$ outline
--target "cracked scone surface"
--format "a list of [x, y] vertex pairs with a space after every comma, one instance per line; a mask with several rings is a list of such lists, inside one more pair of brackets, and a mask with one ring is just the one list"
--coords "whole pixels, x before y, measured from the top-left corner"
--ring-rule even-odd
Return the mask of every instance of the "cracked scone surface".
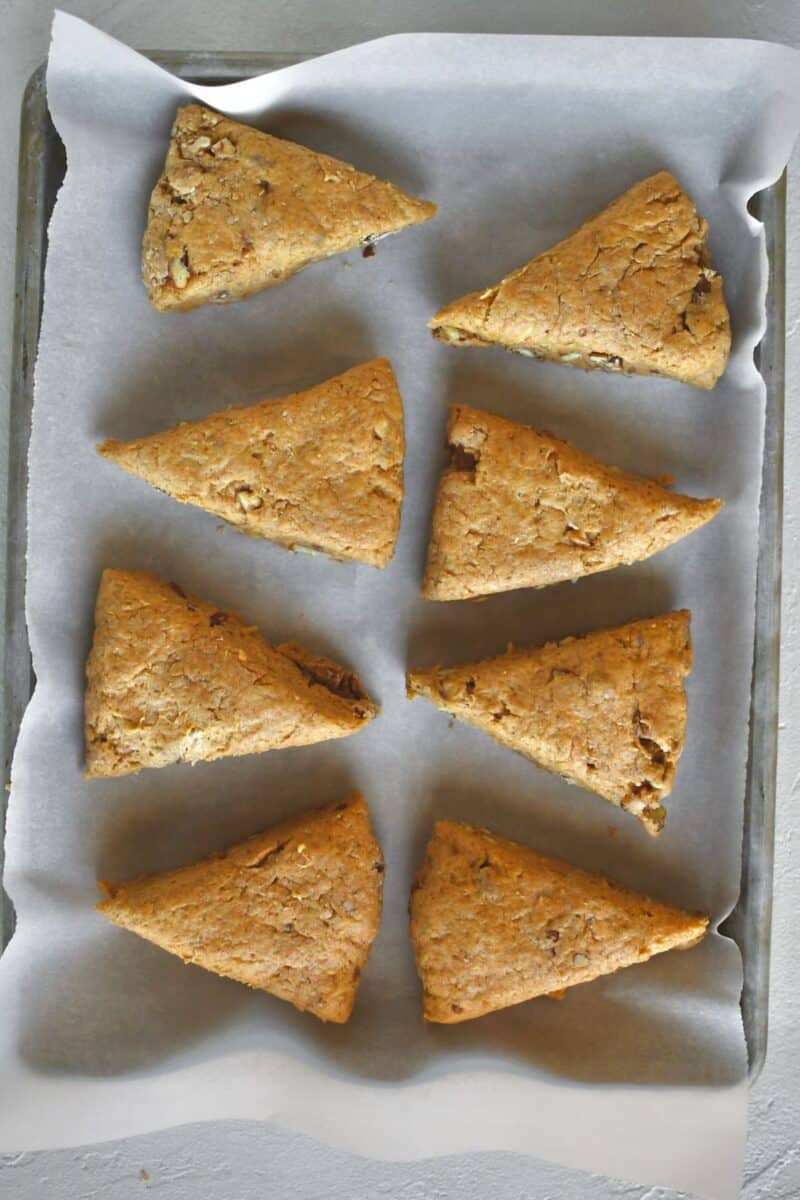
[[144, 571], [104, 570], [96, 599], [94, 640], [86, 666], [85, 733], [87, 778], [120, 776], [179, 762], [194, 762], [310, 744], [355, 733], [378, 713], [355, 674], [332, 661], [313, 655], [295, 643], [273, 646], [252, 626], [247, 626], [238, 615], [183, 593], [181, 589]]
[[499, 657], [449, 668], [412, 671], [407, 676], [408, 697], [422, 696], [452, 715], [471, 724], [546, 769], [601, 796], [635, 816], [650, 834], [660, 834], [667, 814], [662, 802], [670, 792], [684, 743], [687, 709], [684, 681], [691, 667], [690, 613], [683, 610], [535, 648], [510, 648]]
[[341, 560], [357, 560], [382, 568], [392, 559], [399, 528], [403, 493], [404, 440], [402, 403], [389, 360], [377, 359], [355, 367], [304, 392], [218, 413], [160, 434], [129, 442], [107, 441], [97, 448], [101, 455], [180, 501], [198, 506], [249, 534], [269, 539], [287, 547], [311, 549]]
[[424, 993], [424, 1016], [429, 1022], [456, 1023], [547, 994], [553, 994], [635, 964], [672, 949], [688, 949], [703, 939], [709, 922], [706, 916], [689, 913], [624, 889], [610, 881], [480, 829], [448, 821], [438, 821], [411, 894], [411, 936]]
[[437, 338], [454, 345], [497, 345], [529, 355], [581, 368], [666, 376], [704, 389], [713, 388], [725, 369], [731, 345], [730, 319], [724, 298], [722, 277], [710, 266], [707, 245], [708, 227], [674, 177], [665, 171], [639, 182], [568, 237], [495, 285], [463, 297], [442, 308], [428, 324]]
[[468, 599], [522, 587], [543, 587], [648, 558], [709, 521], [723, 506], [719, 499], [697, 499], [675, 493], [654, 482], [603, 464], [565, 442], [515, 422], [461, 406], [451, 406], [448, 425], [449, 462], [439, 481], [423, 589], [424, 598], [435, 600]]
[[302, 814], [213, 857], [181, 869], [117, 884], [101, 884], [109, 898], [96, 906], [107, 919], [188, 962], [274, 995], [325, 1021], [346, 1022], [351, 1014], [360, 976], [380, 923], [384, 864], [363, 797], [357, 792], [342, 803]]
[[240, 299], [282, 282], [310, 264], [426, 220], [436, 213], [436, 205], [410, 196], [392, 184], [359, 171], [344, 162], [258, 130], [193, 103], [177, 110], [164, 169], [152, 192], [142, 250], [142, 277], [151, 302], [159, 310], [187, 310], [208, 302], [224, 303]]

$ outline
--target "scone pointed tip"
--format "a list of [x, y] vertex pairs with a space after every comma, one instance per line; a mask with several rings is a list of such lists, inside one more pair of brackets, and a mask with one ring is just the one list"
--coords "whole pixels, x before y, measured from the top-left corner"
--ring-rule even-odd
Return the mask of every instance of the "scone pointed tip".
[[420, 670], [408, 671], [406, 674], [406, 699], [413, 700], [420, 696], [427, 696], [430, 691], [430, 681], [438, 668], [433, 668], [429, 670]]

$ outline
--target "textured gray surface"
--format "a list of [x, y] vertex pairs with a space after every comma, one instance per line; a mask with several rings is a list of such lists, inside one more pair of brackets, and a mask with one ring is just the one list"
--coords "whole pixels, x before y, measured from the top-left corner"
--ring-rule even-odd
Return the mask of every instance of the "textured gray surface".
[[[618, 1196], [633, 1200], [675, 1200], [675, 1193], [621, 1184], [564, 1171], [517, 1155], [479, 1155], [395, 1165], [365, 1162], [253, 1122], [184, 1128], [91, 1149], [0, 1156], [1, 1200], [126, 1200], [155, 1192], [166, 1200], [362, 1200], [383, 1196], [393, 1200], [597, 1200]], [[758, 37], [800, 46], [800, 5], [794, 0], [703, 0], [524, 0], [324, 0], [83, 0], [65, 7], [132, 45], [168, 49], [327, 49], [401, 30], [462, 30], [500, 32], [694, 35]], [[795, 1200], [800, 1194], [800, 1098], [796, 1067], [800, 1052], [800, 1029], [794, 1000], [800, 989], [800, 950], [796, 914], [800, 908], [800, 854], [790, 813], [800, 794], [800, 737], [789, 716], [800, 708], [800, 360], [800, 153], [790, 166], [788, 227], [787, 416], [781, 718], [770, 1041], [766, 1067], [751, 1096], [745, 1200]], [[42, 0], [0, 0], [0, 278], [6, 282], [0, 292], [0, 437], [5, 437], [10, 359], [18, 114], [22, 89], [31, 71], [46, 56], [52, 8]]]

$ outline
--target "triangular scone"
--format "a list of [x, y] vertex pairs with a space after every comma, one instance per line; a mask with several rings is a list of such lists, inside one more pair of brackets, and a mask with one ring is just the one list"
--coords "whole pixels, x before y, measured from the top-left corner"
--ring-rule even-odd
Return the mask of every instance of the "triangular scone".
[[424, 1017], [430, 1022], [457, 1023], [543, 995], [560, 994], [563, 990], [649, 959], [653, 955], [674, 949], [688, 949], [702, 940], [709, 924], [706, 916], [689, 913], [624, 889], [602, 878], [480, 829], [448, 821], [438, 821], [411, 896], [411, 936], [424, 992]]
[[454, 345], [498, 345], [523, 354], [587, 369], [596, 368], [627, 373], [664, 375], [705, 389], [713, 388], [725, 369], [732, 339], [721, 276], [710, 267], [707, 246], [708, 227], [674, 177], [665, 171], [639, 182], [568, 237], [495, 285], [460, 298], [441, 309], [429, 323], [435, 337]]
[[685, 678], [691, 668], [690, 613], [683, 610], [535, 648], [510, 648], [499, 657], [455, 667], [408, 672], [408, 697], [422, 696], [454, 716], [471, 724], [550, 771], [597, 794], [636, 816], [651, 835], [661, 833], [666, 815], [662, 800], [669, 794], [684, 742], [686, 719]]
[[120, 884], [100, 884], [109, 898], [96, 906], [105, 917], [190, 963], [270, 993], [325, 1021], [345, 1023], [352, 1012], [359, 979], [380, 923], [384, 864], [363, 797], [357, 792], [341, 803], [299, 815], [218, 855], [178, 870], [144, 877]]
[[96, 601], [94, 641], [86, 666], [85, 729], [87, 778], [119, 776], [183, 761], [189, 763], [314, 743], [350, 735], [363, 727], [379, 711], [366, 695], [357, 676], [335, 662], [312, 655], [294, 642], [274, 647], [252, 626], [248, 626], [234, 613], [218, 609], [212, 604], [186, 595], [180, 588], [143, 571], [104, 570]]
[[440, 478], [422, 594], [429, 600], [469, 599], [522, 587], [543, 587], [648, 558], [710, 520], [723, 506], [719, 499], [697, 499], [672, 492], [654, 482], [605, 465], [555, 437], [481, 411], [453, 405], [450, 410], [448, 430], [449, 463]]
[[278, 542], [286, 547], [316, 550], [342, 560], [358, 560], [382, 568], [391, 560], [399, 528], [403, 489], [403, 406], [389, 361], [376, 358], [306, 391], [244, 408], [235, 408], [132, 442], [107, 441], [97, 448], [100, 454], [178, 500], [198, 506], [248, 533]]
[[159, 310], [187, 310], [208, 302], [225, 303], [243, 298], [281, 282], [308, 265], [431, 218], [437, 205], [416, 199], [400, 189], [329, 156], [249, 127], [195, 103], [177, 110], [164, 170], [152, 193], [142, 251], [142, 276], [152, 304]]

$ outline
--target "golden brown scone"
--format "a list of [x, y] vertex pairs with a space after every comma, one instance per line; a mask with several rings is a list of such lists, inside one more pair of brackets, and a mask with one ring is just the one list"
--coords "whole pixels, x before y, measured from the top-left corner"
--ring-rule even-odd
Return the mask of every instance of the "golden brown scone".
[[176, 499], [200, 507], [249, 534], [269, 539], [289, 548], [313, 550], [341, 560], [356, 560], [384, 568], [393, 555], [399, 527], [403, 490], [403, 407], [389, 360], [376, 358], [306, 391], [244, 408], [233, 408], [156, 435], [129, 442], [105, 441], [97, 452]]
[[109, 920], [188, 962], [270, 993], [325, 1021], [345, 1023], [351, 1014], [361, 973], [380, 924], [384, 864], [363, 797], [357, 792], [339, 804], [304, 813], [204, 861], [176, 870], [117, 884], [100, 883], [108, 898], [96, 907]]
[[710, 520], [723, 506], [718, 499], [697, 499], [672, 492], [654, 482], [605, 465], [555, 437], [481, 411], [453, 405], [449, 413], [448, 444], [450, 459], [439, 484], [422, 593], [429, 600], [469, 599], [522, 587], [542, 587], [649, 558]]
[[308, 265], [428, 219], [436, 213], [436, 204], [415, 199], [390, 183], [360, 172], [346, 163], [234, 121], [195, 103], [177, 110], [164, 170], [152, 193], [142, 251], [142, 275], [151, 303], [160, 311], [184, 311], [209, 302], [223, 303], [241, 299], [282, 282]]
[[338, 664], [312, 655], [293, 643], [274, 647], [252, 626], [246, 626], [239, 616], [187, 595], [179, 588], [144, 571], [104, 570], [96, 601], [94, 641], [86, 666], [85, 728], [86, 778], [119, 776], [179, 762], [195, 762], [314, 743], [356, 733], [379, 711], [368, 698], [357, 676]]
[[705, 389], [713, 388], [725, 369], [732, 341], [721, 276], [710, 267], [707, 246], [708, 227], [674, 177], [665, 170], [636, 184], [571, 235], [492, 287], [460, 298], [441, 309], [429, 323], [435, 337], [456, 346], [496, 344], [522, 354], [587, 369], [665, 376]]
[[499, 657], [460, 666], [408, 672], [408, 697], [422, 696], [455, 717], [473, 725], [540, 766], [599, 795], [636, 816], [650, 835], [661, 833], [667, 813], [661, 801], [670, 793], [684, 741], [686, 720], [684, 680], [691, 667], [690, 613], [683, 610], [535, 648], [510, 648]]
[[546, 994], [560, 998], [563, 990], [632, 965], [671, 949], [688, 949], [703, 940], [708, 924], [707, 916], [689, 913], [624, 889], [607, 880], [480, 829], [448, 821], [438, 821], [411, 896], [411, 936], [424, 992], [424, 1017], [430, 1022], [457, 1023]]

